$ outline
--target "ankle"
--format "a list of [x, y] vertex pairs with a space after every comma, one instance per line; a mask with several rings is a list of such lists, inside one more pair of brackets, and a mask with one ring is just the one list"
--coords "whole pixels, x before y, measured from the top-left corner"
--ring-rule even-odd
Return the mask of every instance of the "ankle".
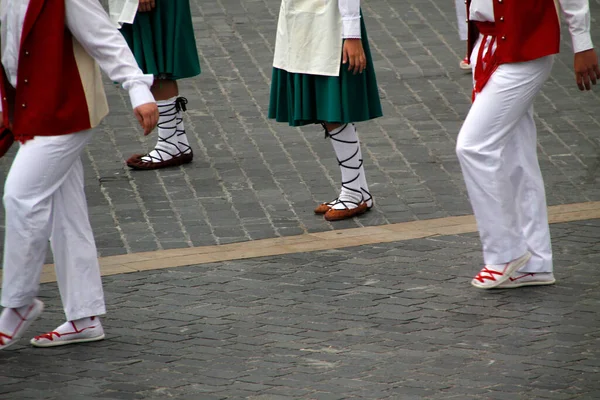
[[74, 323], [77, 327], [82, 326], [86, 327], [88, 326], [100, 324], [100, 320], [99, 317], [95, 316], [90, 316], [92, 317], [85, 317], [80, 319], [68, 321], [70, 323]]

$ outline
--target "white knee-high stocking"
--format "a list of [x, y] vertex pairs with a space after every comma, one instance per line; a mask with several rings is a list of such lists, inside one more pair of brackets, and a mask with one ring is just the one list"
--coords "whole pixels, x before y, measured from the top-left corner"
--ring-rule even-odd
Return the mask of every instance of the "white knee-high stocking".
[[154, 149], [141, 159], [146, 162], [159, 162], [168, 160], [179, 155], [177, 128], [177, 115], [176, 96], [170, 99], [157, 101], [157, 105], [159, 110], [158, 131], [158, 140]]
[[340, 194], [337, 200], [331, 203], [332, 208], [336, 209], [355, 208], [363, 201], [367, 202], [367, 206], [371, 207], [373, 202], [367, 186], [366, 178], [363, 166], [363, 160], [360, 147], [360, 143], [354, 124], [346, 124], [327, 133], [330, 138], [339, 163], [342, 177], [342, 186]]
[[183, 97], [176, 98], [176, 108], [177, 112], [176, 121], [177, 125], [176, 129], [177, 135], [177, 144], [179, 151], [183, 154], [187, 154], [192, 152], [186, 133], [184, 126], [183, 119], [183, 112], [187, 111], [186, 104], [187, 106], [187, 99]]

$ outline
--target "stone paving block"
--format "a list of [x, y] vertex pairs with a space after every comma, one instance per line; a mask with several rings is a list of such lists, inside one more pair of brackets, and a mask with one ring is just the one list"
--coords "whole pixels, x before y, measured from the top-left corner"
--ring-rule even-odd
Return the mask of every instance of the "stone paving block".
[[[596, 252], [586, 247], [586, 241], [570, 240], [568, 234], [555, 241], [557, 285], [552, 287], [484, 292], [469, 287], [469, 277], [480, 263], [479, 244], [475, 234], [379, 244], [376, 251], [370, 246], [153, 271], [104, 278], [110, 312], [104, 321], [108, 340], [92, 344], [44, 350], [27, 348], [25, 340], [12, 350], [1, 354], [0, 390], [16, 398], [59, 399], [66, 392], [74, 398], [160, 398], [161, 394], [185, 398], [204, 395], [219, 398], [354, 398], [376, 399], [415, 398], [440, 399], [462, 398], [560, 399], [597, 397], [600, 387], [592, 377], [600, 373], [597, 345], [598, 280]], [[62, 317], [55, 284], [44, 284], [41, 295], [49, 309], [31, 330], [52, 329]], [[464, 248], [462, 267], [445, 268], [443, 280], [432, 273], [445, 264], [445, 249]], [[598, 225], [597, 221], [552, 225], [552, 232], [576, 232], [578, 226], [591, 227]], [[427, 254], [427, 261], [399, 266], [396, 260], [401, 253]], [[366, 292], [358, 289], [387, 289], [391, 280], [395, 291]], [[600, 237], [600, 231], [588, 230], [585, 237]], [[577, 258], [564, 249], [577, 249]], [[400, 267], [405, 273], [393, 274]]]
[[[373, 211], [355, 220], [329, 223], [311, 213], [316, 204], [334, 197], [339, 189], [339, 171], [333, 152], [317, 127], [293, 128], [267, 120], [268, 93], [279, 0], [203, 3], [194, 0], [192, 9], [203, 73], [197, 78], [181, 81], [182, 94], [190, 101], [185, 123], [197, 157], [191, 165], [166, 171], [128, 171], [123, 162], [131, 153], [153, 147], [155, 135], [143, 138], [129, 110], [125, 93], [109, 81], [105, 82], [112, 113], [104, 122], [83, 157], [91, 219], [98, 241], [98, 252], [102, 256], [163, 249], [226, 243], [440, 217], [471, 214], [454, 149], [457, 133], [470, 105], [470, 76], [457, 68], [465, 46], [457, 38], [453, 5], [429, 1], [395, 3], [379, 0], [362, 5], [371, 43], [385, 116], [375, 121], [359, 124], [370, 186], [377, 202]], [[539, 130], [539, 153], [550, 205], [599, 200], [598, 180], [600, 139], [596, 112], [597, 92], [580, 94], [573, 83], [569, 37], [563, 34], [564, 52], [556, 58], [553, 73], [536, 102], [536, 120]], [[15, 150], [0, 161], [0, 171], [6, 175]], [[254, 225], [248, 218], [260, 218], [260, 225]], [[598, 7], [592, 7], [593, 18], [597, 18]], [[0, 232], [4, 221], [0, 215]]]

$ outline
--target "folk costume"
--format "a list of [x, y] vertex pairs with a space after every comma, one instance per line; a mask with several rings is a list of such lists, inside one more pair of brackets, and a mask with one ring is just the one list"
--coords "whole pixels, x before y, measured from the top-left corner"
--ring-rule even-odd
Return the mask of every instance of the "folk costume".
[[[513, 0], [469, 0], [467, 4], [469, 15], [469, 54], [474, 73], [474, 101], [458, 136], [456, 149], [482, 241], [485, 266], [472, 281], [473, 286], [486, 289], [550, 284], [554, 283], [552, 252], [543, 179], [537, 157], [537, 142], [533, 108], [533, 101], [551, 72], [553, 57], [559, 51], [560, 29], [558, 13], [554, 0], [530, 0], [525, 2]], [[560, 0], [571, 34], [574, 52], [581, 52], [593, 48], [590, 33], [590, 16], [588, 0]]]
[[[112, 0], [109, 4], [113, 21], [121, 24], [121, 31], [143, 71], [156, 77], [155, 85], [162, 85], [169, 81], [175, 81], [196, 76], [201, 72], [194, 34], [189, 0], [156, 0], [154, 10], [141, 12], [126, 2], [118, 6], [119, 1]], [[182, 113], [186, 110], [187, 99], [178, 95], [168, 99], [161, 99], [155, 94], [160, 113], [158, 128], [158, 141], [154, 149], [146, 154], [135, 154], [126, 161], [130, 168], [146, 170], [176, 166], [192, 162], [193, 152], [188, 140], [184, 126]]]
[[115, 81], [121, 82], [130, 95], [133, 107], [154, 102], [150, 89], [154, 77], [142, 73], [122, 36], [112, 24], [97, 0], [2, 0], [0, 7], [1, 37], [1, 71], [2, 113], [4, 126], [10, 126], [15, 139], [20, 145], [6, 179], [3, 199], [6, 215], [1, 303], [4, 308], [0, 317], [0, 349], [13, 345], [42, 311], [44, 305], [36, 297], [48, 242], [50, 240], [56, 266], [57, 279], [67, 321], [54, 331], [33, 339], [34, 346], [50, 346], [103, 339], [105, 334], [98, 316], [106, 313], [96, 248], [89, 220], [85, 195], [81, 154], [92, 135], [91, 128], [97, 126], [109, 111], [98, 65]]
[[[339, 128], [329, 131], [325, 127], [326, 137], [330, 138], [340, 166], [342, 178], [342, 186], [338, 198], [317, 207], [315, 213], [324, 215], [326, 220], [335, 220], [349, 218], [362, 214], [373, 206], [373, 199], [369, 191], [365, 175], [360, 144], [354, 122], [365, 121], [382, 116], [379, 94], [365, 26], [360, 7], [360, 0], [327, 0], [317, 1], [295, 0], [282, 0], [278, 23], [271, 87], [269, 117], [279, 122], [287, 122], [291, 126], [300, 126], [310, 124], [342, 124]], [[367, 60], [366, 68], [360, 75], [348, 71], [348, 64], [341, 64], [344, 39], [360, 39]]]

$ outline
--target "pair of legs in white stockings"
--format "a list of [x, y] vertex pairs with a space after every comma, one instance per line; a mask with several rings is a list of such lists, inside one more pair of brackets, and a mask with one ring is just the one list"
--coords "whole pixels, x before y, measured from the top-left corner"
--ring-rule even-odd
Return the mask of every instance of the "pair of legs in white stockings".
[[325, 214], [325, 218], [329, 220], [336, 220], [350, 218], [361, 214], [370, 209], [373, 205], [373, 199], [369, 191], [364, 170], [364, 163], [358, 136], [354, 124], [323, 124], [326, 132], [326, 136], [331, 140], [341, 171], [342, 181], [341, 190], [339, 196], [335, 199], [329, 202], [321, 204], [315, 209], [315, 213], [320, 214]]

